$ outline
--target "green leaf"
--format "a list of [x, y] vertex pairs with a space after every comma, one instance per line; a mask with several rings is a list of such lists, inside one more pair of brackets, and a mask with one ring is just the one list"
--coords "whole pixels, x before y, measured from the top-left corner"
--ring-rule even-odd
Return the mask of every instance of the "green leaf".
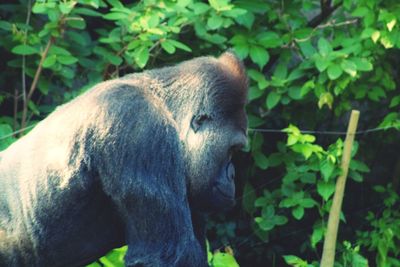
[[77, 58], [69, 55], [68, 56], [66, 55], [61, 55], [57, 57], [57, 61], [61, 63], [61, 64], [68, 65], [76, 63], [78, 60]]
[[261, 70], [265, 66], [269, 60], [269, 54], [266, 49], [263, 48], [259, 46], [251, 46], [249, 50], [251, 60], [259, 66]]
[[251, 101], [259, 98], [263, 95], [263, 91], [261, 91], [258, 87], [254, 86], [250, 86], [248, 96], [249, 94], [249, 99], [250, 103]]
[[258, 127], [264, 124], [265, 122], [264, 120], [260, 118], [250, 114], [248, 114], [248, 117], [249, 127], [254, 128], [254, 127]]
[[268, 231], [274, 228], [275, 226], [275, 224], [270, 220], [265, 220], [261, 217], [256, 217], [255, 220], [258, 225], [262, 230], [267, 231]]
[[388, 107], [392, 108], [398, 106], [400, 103], [400, 95], [396, 96], [391, 99], [390, 106]]
[[373, 187], [376, 192], [382, 193], [386, 191], [385, 187], [381, 186], [382, 185], [378, 185]]
[[161, 42], [161, 46], [166, 52], [170, 54], [174, 54], [176, 50], [174, 45], [172, 45], [172, 43], [168, 40], [164, 40], [166, 41]]
[[290, 87], [288, 91], [288, 95], [293, 99], [295, 100], [299, 100], [302, 99], [301, 88], [302, 90], [302, 88], [298, 86], [293, 86], [295, 87]]
[[303, 84], [303, 86], [301, 88], [301, 96], [303, 97], [308, 94], [311, 90], [315, 88], [315, 84], [313, 80], [310, 80]]
[[191, 7], [194, 11], [194, 14], [197, 15], [203, 14], [209, 10], [210, 8], [210, 6], [204, 3], [198, 2], [199, 3], [195, 3], [191, 5]]
[[372, 89], [368, 91], [368, 97], [372, 100], [377, 102], [382, 98], [386, 98], [386, 94], [384, 90], [382, 88], [378, 87], [374, 88], [372, 88]]
[[266, 48], [274, 48], [278, 47], [282, 45], [282, 39], [279, 35], [274, 32], [265, 32], [257, 36], [257, 40], [260, 45]]
[[330, 44], [325, 38], [321, 37], [318, 41], [318, 48], [319, 52], [323, 57], [327, 57], [332, 51], [333, 50], [331, 45]]
[[13, 27], [13, 25], [9, 22], [4, 20], [0, 20], [0, 29], [7, 31], [11, 31]]
[[76, 29], [80, 29], [81, 30], [86, 28], [86, 23], [84, 19], [80, 17], [72, 17], [74, 18], [70, 18], [67, 20], [67, 24], [71, 27]]
[[264, 139], [262, 134], [256, 134], [258, 133], [254, 134], [252, 139], [251, 140], [252, 151], [256, 151], [261, 150], [262, 144], [263, 146]]
[[300, 258], [296, 256], [292, 255], [284, 255], [283, 257], [286, 263], [292, 266], [299, 267], [307, 267], [308, 265], [308, 263]]
[[12, 51], [12, 53], [20, 55], [30, 55], [38, 53], [38, 50], [33, 47], [32, 47], [28, 45], [24, 44], [22, 45], [18, 45], [14, 47], [11, 51]]
[[118, 66], [123, 62], [123, 59], [119, 56], [116, 55], [109, 52], [103, 55], [107, 61], [108, 60], [111, 64]]
[[311, 245], [314, 249], [315, 248], [317, 244], [321, 241], [324, 235], [324, 228], [320, 226], [321, 227], [314, 228], [313, 232], [311, 236]]
[[259, 168], [263, 170], [267, 169], [269, 165], [268, 163], [268, 159], [264, 154], [259, 151], [258, 151], [252, 155], [255, 161], [255, 163]]
[[67, 56], [71, 55], [70, 52], [63, 48], [55, 45], [51, 46], [51, 47], [49, 51], [50, 54], [63, 55]]
[[124, 7], [122, 3], [118, 0], [107, 0], [107, 1], [112, 7], [117, 8], [122, 8]]
[[223, 15], [226, 17], [236, 18], [246, 14], [247, 12], [247, 10], [239, 8], [232, 8], [234, 9], [227, 10], [223, 12]]
[[279, 153], [273, 153], [269, 156], [268, 161], [269, 159], [269, 164], [271, 167], [275, 167], [279, 165], [283, 162], [283, 156]]
[[326, 158], [322, 160], [320, 164], [320, 170], [323, 178], [326, 183], [330, 178], [335, 168], [335, 165], [327, 158]]
[[52, 54], [54, 55], [49, 55], [43, 62], [43, 67], [45, 68], [49, 68], [53, 66], [56, 62], [57, 57], [55, 56], [57, 55]]
[[279, 79], [280, 80], [285, 80], [287, 77], [287, 65], [283, 63], [279, 64], [278, 64], [274, 71], [273, 76], [274, 77]]
[[392, 48], [394, 45], [394, 43], [392, 39], [385, 35], [386, 36], [382, 36], [380, 40], [381, 44], [387, 49]]
[[235, 46], [234, 44], [234, 49], [236, 54], [237, 54], [239, 58], [244, 59], [248, 56], [249, 52], [249, 46], [246, 44], [236, 44]]
[[47, 5], [44, 3], [39, 2], [35, 2], [32, 8], [32, 13], [37, 14], [42, 14], [46, 13], [47, 9]]
[[[315, 184], [316, 178], [316, 174], [314, 173], [306, 173], [300, 177], [301, 182], [307, 184]], [[302, 204], [303, 207], [307, 207], [305, 206]]]
[[288, 221], [287, 217], [278, 215], [275, 215], [273, 218], [273, 220], [276, 226], [277, 225], [283, 225], [287, 223]]
[[254, 69], [250, 69], [249, 71], [248, 69], [248, 74], [251, 79], [257, 82], [259, 90], [263, 90], [268, 87], [269, 83], [266, 79], [264, 75], [260, 72]]
[[355, 57], [355, 58], [348, 59], [354, 63], [357, 69], [357, 70], [362, 71], [371, 71], [373, 68], [373, 66], [367, 59], [363, 58], [359, 58]]
[[304, 208], [310, 208], [318, 204], [312, 199], [310, 198], [303, 198], [302, 200], [301, 198], [300, 205]]
[[246, 28], [250, 30], [252, 27], [255, 20], [255, 17], [253, 13], [248, 11], [248, 12], [240, 16], [236, 17], [235, 18], [238, 24], [245, 26]]
[[316, 54], [316, 50], [313, 46], [311, 42], [311, 41], [307, 40], [309, 41], [298, 42], [298, 44], [300, 48], [301, 51], [306, 58], [310, 58]]
[[357, 253], [358, 254], [353, 254], [352, 262], [351, 263], [352, 267], [367, 267], [369, 266], [368, 261], [368, 260], [359, 254]]
[[287, 143], [286, 144], [287, 146], [291, 146], [297, 143], [299, 139], [299, 136], [298, 135], [294, 135], [290, 134], [288, 137]]
[[214, 253], [212, 261], [212, 266], [215, 267], [239, 267], [239, 266], [234, 257], [234, 256], [228, 253], [220, 252], [216, 252], [218, 253]]
[[40, 112], [38, 108], [34, 102], [30, 100], [28, 103], [28, 106], [31, 111], [36, 115], [40, 115]]
[[363, 39], [370, 38], [376, 30], [372, 28], [367, 28], [363, 30], [361, 34], [361, 38]]
[[333, 63], [331, 64], [330, 64], [327, 70], [327, 72], [329, 79], [334, 80], [338, 78], [342, 75], [343, 71], [341, 67], [337, 64]]
[[113, 12], [103, 15], [103, 18], [107, 20], [116, 20], [114, 21], [124, 20], [128, 18], [128, 14], [120, 12]]
[[144, 68], [146, 65], [148, 61], [150, 55], [148, 47], [143, 46], [136, 50], [135, 53], [135, 60], [137, 64], [140, 68]]
[[298, 206], [292, 210], [292, 214], [295, 219], [300, 220], [302, 217], [303, 219], [304, 213], [304, 208], [300, 206]]
[[363, 176], [358, 172], [351, 170], [350, 169], [348, 176], [353, 180], [357, 182], [363, 182]]
[[68, 79], [70, 79], [74, 78], [75, 74], [73, 70], [71, 68], [65, 67], [60, 71], [60, 73], [61, 75]]
[[266, 101], [266, 105], [268, 109], [271, 109], [275, 107], [278, 103], [281, 98], [281, 95], [275, 92], [276, 91], [271, 91], [268, 95]]
[[[285, 208], [289, 208], [292, 207], [297, 206], [298, 203], [297, 203], [296, 199], [290, 198], [285, 198], [287, 199], [283, 199], [279, 204], [279, 207]], [[287, 180], [286, 177], [288, 177], [288, 175], [286, 175], [285, 178], [285, 180]], [[295, 175], [290, 175], [293, 176]]]
[[329, 92], [325, 92], [320, 95], [318, 103], [318, 107], [321, 109], [325, 104], [331, 109], [332, 109], [333, 101], [334, 100], [333, 95]]
[[355, 77], [357, 73], [357, 68], [356, 64], [349, 60], [343, 60], [340, 65], [343, 71], [344, 71], [350, 75], [350, 76]]
[[230, 10], [232, 6], [232, 5], [229, 4], [229, 0], [209, 0], [211, 7], [218, 11]]
[[391, 32], [393, 28], [396, 24], [396, 20], [394, 17], [393, 19], [386, 23], [387, 29], [388, 27], [389, 32]]
[[305, 144], [297, 143], [291, 147], [293, 151], [294, 151], [301, 154], [307, 159], [312, 155], [313, 151], [313, 147], [312, 145], [307, 143]]
[[15, 141], [16, 139], [12, 136], [13, 130], [11, 126], [7, 124], [0, 124], [0, 136], [1, 140], [0, 145], [0, 151], [5, 149]]
[[375, 44], [377, 42], [381, 35], [382, 34], [378, 31], [374, 31], [371, 35], [371, 38]]
[[179, 42], [180, 41], [172, 40], [172, 39], [168, 41], [177, 48], [188, 52], [192, 52], [192, 49], [188, 46], [183, 43]]
[[319, 181], [317, 185], [317, 191], [322, 198], [326, 201], [331, 197], [335, 190], [335, 183], [334, 185], [333, 181], [327, 182], [323, 181]]
[[59, 7], [60, 10], [62, 14], [69, 14], [72, 10], [74, 7], [76, 3], [75, 1], [70, 1], [72, 2], [60, 2]]
[[207, 25], [211, 30], [215, 30], [221, 27], [223, 23], [223, 18], [217, 15], [213, 15], [208, 19], [207, 24]]
[[322, 72], [327, 69], [327, 68], [331, 62], [330, 61], [328, 58], [320, 56], [321, 55], [316, 54], [315, 57], [315, 65], [320, 73], [321, 72]]
[[365, 172], [367, 173], [371, 171], [370, 170], [368, 166], [364, 163], [360, 161], [353, 159], [350, 161], [350, 165], [349, 168], [356, 171]]
[[83, 7], [79, 8], [74, 8], [74, 14], [79, 14], [87, 16], [97, 17], [101, 17], [102, 15], [102, 13], [96, 11], [88, 8], [84, 8]]
[[352, 16], [357, 17], [365, 17], [370, 11], [367, 7], [363, 6], [359, 6], [361, 7], [357, 7], [351, 14]]

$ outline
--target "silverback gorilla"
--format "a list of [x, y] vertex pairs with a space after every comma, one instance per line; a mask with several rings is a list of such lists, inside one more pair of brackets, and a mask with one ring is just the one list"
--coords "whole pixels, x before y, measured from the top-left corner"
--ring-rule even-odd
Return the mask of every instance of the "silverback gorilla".
[[216, 58], [202, 56], [175, 66], [147, 71], [100, 83], [72, 101], [58, 108], [26, 135], [0, 154], [0, 266], [80, 266], [90, 263], [113, 248], [127, 244], [128, 248], [125, 260], [127, 266], [165, 266], [198, 267], [207, 266], [203, 214], [221, 210], [234, 204], [234, 168], [231, 162], [232, 153], [246, 144], [247, 118], [244, 111], [247, 95], [247, 79], [241, 62], [229, 51]]

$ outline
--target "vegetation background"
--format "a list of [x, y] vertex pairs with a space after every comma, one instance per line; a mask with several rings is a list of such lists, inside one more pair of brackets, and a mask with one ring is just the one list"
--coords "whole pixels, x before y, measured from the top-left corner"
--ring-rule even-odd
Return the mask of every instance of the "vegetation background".
[[[361, 110], [359, 126], [343, 207], [337, 247], [336, 266], [400, 266], [400, 219], [399, 200], [400, 164], [399, 143], [400, 113], [399, 69], [400, 57], [400, 2], [395, 0], [208, 0], [160, 0], [129, 1], [111, 0], [19, 0], [0, 3], [0, 149], [4, 149], [46, 116], [59, 105], [70, 100], [102, 80], [119, 77], [127, 73], [168, 65], [201, 55], [218, 55], [231, 47], [245, 63], [250, 81], [250, 92], [247, 110], [249, 118], [249, 146], [236, 158], [239, 174], [237, 180], [237, 204], [234, 210], [225, 214], [212, 214], [208, 224], [208, 239], [210, 243], [210, 263], [214, 266], [318, 266], [336, 178], [339, 174], [343, 140], [350, 109]], [[110, 253], [91, 266], [121, 266], [125, 247]]]

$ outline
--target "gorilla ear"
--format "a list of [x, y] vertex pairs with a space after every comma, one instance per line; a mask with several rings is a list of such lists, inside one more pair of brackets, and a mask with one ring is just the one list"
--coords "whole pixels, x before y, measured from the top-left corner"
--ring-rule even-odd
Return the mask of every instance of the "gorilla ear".
[[247, 88], [247, 78], [243, 64], [233, 52], [229, 51], [224, 53], [218, 58], [218, 60], [223, 68], [235, 82], [244, 86], [244, 88]]

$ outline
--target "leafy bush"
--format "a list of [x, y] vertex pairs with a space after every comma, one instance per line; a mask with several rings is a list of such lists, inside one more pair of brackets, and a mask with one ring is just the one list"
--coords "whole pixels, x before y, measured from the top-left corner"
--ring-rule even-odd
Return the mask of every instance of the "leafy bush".
[[[207, 230], [212, 247], [231, 246], [240, 265], [281, 266], [285, 262], [293, 266], [317, 266], [336, 179], [339, 174], [343, 142], [340, 133], [323, 133], [327, 131], [341, 132], [345, 130], [349, 111], [354, 108], [361, 110], [360, 129], [373, 129], [356, 135], [357, 143], [351, 164], [340, 229], [337, 266], [367, 266], [367, 260], [379, 266], [399, 266], [398, 200], [397, 195], [400, 178], [399, 138], [400, 118], [399, 113], [400, 95], [397, 89], [400, 40], [400, 9], [397, 1], [369, 0], [280, 1], [244, 0], [210, 0], [206, 2], [194, 0], [149, 0], [133, 2], [114, 0], [96, 0], [40, 1], [20, 0], [14, 4], [0, 4], [0, 47], [2, 55], [0, 78], [0, 149], [4, 149], [59, 105], [75, 97], [97, 82], [147, 68], [158, 67], [202, 55], [217, 55], [231, 47], [246, 64], [250, 85], [248, 110], [249, 120], [249, 146], [237, 158], [239, 173], [237, 184], [237, 193], [240, 204], [230, 213], [212, 216]], [[99, 261], [106, 266], [110, 260], [118, 267], [124, 250], [118, 250]], [[218, 256], [214, 256], [214, 266], [220, 266]], [[299, 129], [316, 130], [308, 135]], [[377, 191], [372, 189], [377, 185], [384, 185]], [[392, 189], [381, 189], [390, 183]], [[301, 255], [304, 260], [292, 255]]]

